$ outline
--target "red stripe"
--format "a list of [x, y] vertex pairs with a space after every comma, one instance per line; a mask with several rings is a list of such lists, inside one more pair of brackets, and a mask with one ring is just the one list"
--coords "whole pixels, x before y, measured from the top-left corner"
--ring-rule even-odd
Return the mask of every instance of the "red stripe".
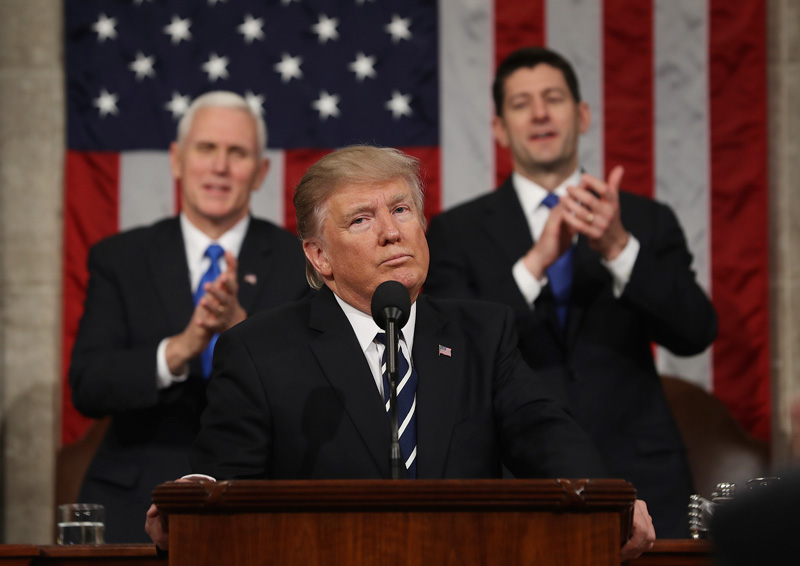
[[62, 338], [62, 442], [66, 444], [73, 442], [82, 436], [91, 420], [80, 415], [71, 403], [71, 391], [67, 380], [72, 348], [82, 314], [88, 277], [86, 267], [89, 248], [97, 241], [118, 231], [118, 198], [119, 155], [113, 153], [100, 153], [68, 151], [66, 156], [65, 171], [64, 236]]
[[[542, 46], [546, 45], [546, 34], [545, 30], [546, 14], [545, 9], [547, 0], [531, 0], [527, 1], [511, 0], [495, 0], [495, 67], [513, 51], [525, 46], [536, 45]], [[500, 185], [510, 174], [512, 170], [512, 162], [509, 150], [501, 147], [495, 142], [495, 170], [496, 186]]]
[[766, 9], [764, 0], [733, 4], [727, 0], [710, 0], [709, 61], [711, 183], [711, 208], [712, 296], [719, 315], [719, 335], [714, 348], [714, 393], [726, 404], [745, 427], [759, 438], [769, 441], [771, 404], [770, 373], [769, 291], [767, 119], [766, 80]]
[[284, 155], [284, 227], [296, 234], [297, 230], [297, 226], [295, 209], [293, 203], [294, 189], [310, 166], [333, 150], [327, 149], [302, 149], [300, 150], [285, 150]]
[[604, 86], [605, 170], [607, 175], [615, 165], [625, 166], [623, 185], [627, 190], [652, 198], [654, 190], [654, 152], [653, 35], [653, 3], [639, 0], [606, 0], [603, 4], [603, 25], [604, 61], [603, 66]]
[[425, 214], [428, 221], [441, 210], [441, 196], [440, 151], [439, 147], [403, 147], [399, 149], [405, 153], [419, 159], [421, 167], [420, 168], [421, 178], [425, 192]]

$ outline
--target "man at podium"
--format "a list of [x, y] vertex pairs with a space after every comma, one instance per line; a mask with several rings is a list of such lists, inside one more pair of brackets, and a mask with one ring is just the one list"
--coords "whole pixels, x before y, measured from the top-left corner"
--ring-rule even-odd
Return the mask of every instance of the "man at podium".
[[[418, 161], [394, 149], [355, 145], [327, 155], [310, 168], [297, 187], [294, 198], [298, 229], [306, 257], [308, 282], [319, 291], [307, 299], [250, 318], [219, 337], [202, 425], [192, 448], [192, 470], [219, 479], [345, 479], [390, 478], [391, 431], [385, 371], [383, 330], [371, 317], [373, 295], [384, 281], [399, 281], [408, 293], [407, 321], [399, 325], [398, 434], [402, 458], [402, 478], [501, 478], [504, 464], [516, 477], [606, 477], [606, 472], [591, 441], [522, 359], [517, 347], [511, 311], [507, 307], [481, 302], [432, 299], [419, 295], [427, 273], [429, 259]], [[636, 504], [632, 537], [622, 550], [626, 560], [651, 547], [656, 535], [643, 501]], [[146, 529], [156, 543], [165, 548], [167, 539], [157, 507], [148, 511]]]

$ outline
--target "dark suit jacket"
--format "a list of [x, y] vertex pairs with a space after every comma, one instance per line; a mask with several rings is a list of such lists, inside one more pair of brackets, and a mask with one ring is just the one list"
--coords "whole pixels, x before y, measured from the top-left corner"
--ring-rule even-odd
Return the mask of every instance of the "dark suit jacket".
[[794, 468], [784, 470], [778, 479], [764, 486], [749, 486], [737, 483], [735, 494], [730, 500], [719, 502], [710, 519], [710, 537], [713, 543], [715, 564], [719, 566], [750, 566], [758, 564], [797, 564], [799, 560], [796, 539], [798, 506], [800, 506], [800, 473], [795, 464]]
[[[156, 386], [156, 351], [160, 340], [183, 331], [195, 309], [179, 219], [169, 218], [148, 227], [134, 229], [108, 238], [91, 248], [88, 265], [90, 275], [84, 313], [74, 347], [70, 375], [73, 405], [84, 414], [93, 417], [112, 415], [112, 423], [88, 471], [80, 496], [82, 501], [106, 504], [106, 541], [111, 542], [148, 541], [143, 525], [143, 516], [150, 503], [152, 489], [161, 482], [170, 481], [189, 472], [188, 448], [198, 429], [200, 416], [205, 404], [206, 380], [202, 378], [199, 360], [191, 361], [189, 379], [159, 392]], [[252, 218], [238, 258], [239, 301], [248, 314], [301, 298], [310, 291], [305, 278], [304, 257], [296, 237], [271, 223]]]
[[[219, 478], [390, 478], [390, 425], [384, 405], [355, 334], [331, 291], [325, 288], [312, 298], [252, 317], [221, 336], [217, 345], [207, 407], [192, 452], [192, 470]], [[512, 315], [508, 309], [488, 303], [418, 299], [417, 318], [412, 356], [419, 378], [417, 393], [417, 473], [419, 478], [488, 478], [501, 476], [501, 461], [522, 477], [605, 477], [605, 470], [587, 436], [521, 359], [514, 336]], [[452, 356], [439, 355], [439, 344], [451, 348]]]
[[625, 192], [619, 193], [623, 225], [640, 241], [641, 248], [627, 287], [618, 300], [612, 293], [612, 277], [583, 237], [579, 237], [574, 254], [572, 291], [566, 330], [560, 328], [551, 290], [546, 286], [530, 310], [512, 277], [512, 266], [533, 244], [528, 224], [510, 179], [497, 190], [434, 218], [427, 233], [432, 261], [423, 292], [436, 296], [481, 299], [507, 304], [514, 309], [521, 350], [526, 361], [548, 381], [555, 394], [567, 404], [598, 447], [611, 474], [634, 482], [640, 497], [647, 502], [659, 537], [688, 536], [687, 505], [693, 487], [683, 445], [663, 394], [650, 347], [654, 341], [683, 356], [701, 352], [712, 342], [717, 332], [716, 313], [690, 268], [691, 260], [681, 228], [669, 207]]

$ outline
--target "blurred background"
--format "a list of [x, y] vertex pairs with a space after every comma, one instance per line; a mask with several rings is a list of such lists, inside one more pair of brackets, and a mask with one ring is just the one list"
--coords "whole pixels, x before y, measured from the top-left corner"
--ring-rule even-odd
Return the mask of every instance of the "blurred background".
[[800, 394], [800, 275], [797, 267], [800, 233], [792, 211], [800, 209], [800, 105], [800, 4], [792, 0], [379, 0], [0, 0], [0, 510], [0, 542], [51, 544], [57, 480], [65, 473], [64, 454], [80, 444], [97, 425], [73, 409], [66, 377], [73, 337], [82, 311], [87, 248], [102, 237], [174, 213], [178, 205], [165, 154], [182, 111], [194, 97], [208, 90], [233, 90], [245, 96], [267, 119], [272, 169], [254, 202], [254, 213], [293, 229], [292, 189], [309, 164], [336, 147], [364, 142], [397, 147], [422, 159], [427, 189], [425, 213], [429, 216], [497, 186], [510, 172], [509, 158], [495, 148], [489, 129], [493, 112], [490, 89], [495, 63], [519, 46], [546, 44], [572, 60], [593, 115], [593, 126], [581, 142], [581, 165], [600, 176], [618, 163], [626, 166], [623, 188], [670, 203], [685, 229], [698, 277], [719, 311], [720, 336], [703, 355], [683, 359], [658, 350], [659, 371], [710, 392], [750, 438], [768, 447], [772, 468], [781, 470], [792, 458], [790, 405]]

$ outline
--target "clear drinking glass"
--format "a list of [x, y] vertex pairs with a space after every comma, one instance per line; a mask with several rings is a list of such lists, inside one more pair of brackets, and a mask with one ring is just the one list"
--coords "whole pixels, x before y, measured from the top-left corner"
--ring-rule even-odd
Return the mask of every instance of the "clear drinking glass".
[[58, 528], [57, 543], [61, 545], [86, 544], [104, 544], [104, 529], [105, 513], [104, 506], [100, 504], [73, 503], [69, 504], [59, 505], [57, 523]]

